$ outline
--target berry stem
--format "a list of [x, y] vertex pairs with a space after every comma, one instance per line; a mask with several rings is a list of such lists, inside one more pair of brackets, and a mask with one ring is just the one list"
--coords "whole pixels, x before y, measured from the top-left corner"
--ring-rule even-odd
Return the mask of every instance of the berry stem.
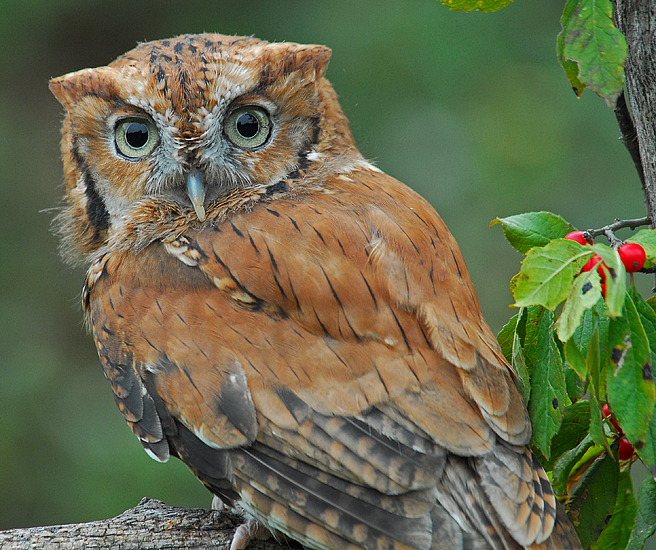
[[616, 237], [614, 232], [620, 229], [627, 228], [634, 229], [638, 227], [650, 225], [652, 220], [648, 217], [634, 219], [622, 220], [618, 218], [612, 223], [598, 229], [590, 229], [584, 232], [584, 237], [589, 240], [591, 240], [600, 235], [605, 235], [609, 240], [612, 247], [616, 248], [622, 244], [622, 241]]

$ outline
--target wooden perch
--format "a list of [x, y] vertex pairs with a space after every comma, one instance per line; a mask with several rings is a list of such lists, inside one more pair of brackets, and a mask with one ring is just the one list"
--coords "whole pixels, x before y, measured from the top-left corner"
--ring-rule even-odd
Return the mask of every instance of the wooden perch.
[[[173, 550], [228, 549], [237, 526], [244, 522], [244, 517], [235, 513], [167, 506], [159, 500], [144, 498], [138, 505], [111, 519], [84, 523], [43, 527], [19, 528], [0, 532], [0, 550], [65, 550], [92, 549], [141, 550]], [[248, 549], [259, 550], [290, 550], [290, 544], [280, 545], [271, 537], [265, 541], [258, 540], [251, 543]]]

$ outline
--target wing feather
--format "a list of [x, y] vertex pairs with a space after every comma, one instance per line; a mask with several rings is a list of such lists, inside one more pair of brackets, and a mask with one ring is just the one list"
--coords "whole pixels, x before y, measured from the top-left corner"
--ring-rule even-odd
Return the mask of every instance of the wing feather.
[[377, 172], [365, 170], [330, 181], [330, 193], [318, 190], [275, 196], [275, 210], [262, 201], [221, 217], [208, 210], [208, 225], [148, 246], [137, 255], [128, 250], [103, 259], [103, 271], [94, 274], [88, 285], [89, 315], [101, 358], [119, 408], [148, 451], [164, 461], [170, 453], [183, 459], [201, 480], [226, 502], [238, 499], [261, 520], [313, 548], [426, 549], [453, 548], [512, 549], [546, 540], [555, 522], [555, 498], [540, 466], [527, 448], [531, 427], [511, 373], [481, 312], [461, 254], [442, 221], [424, 201], [400, 183]]

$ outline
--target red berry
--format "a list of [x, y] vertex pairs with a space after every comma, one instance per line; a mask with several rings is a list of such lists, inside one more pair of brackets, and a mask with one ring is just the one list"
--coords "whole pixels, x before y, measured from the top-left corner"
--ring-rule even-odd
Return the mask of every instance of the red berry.
[[584, 232], [582, 231], [573, 231], [566, 235], [564, 238], [568, 240], [572, 240], [579, 243], [583, 245], [587, 245], [592, 243], [591, 242], [584, 238]]
[[619, 448], [618, 452], [620, 460], [629, 460], [633, 456], [634, 452], [634, 448], [630, 442], [626, 438], [622, 438], [620, 441]]
[[609, 421], [618, 433], [623, 433], [619, 425], [615, 419], [613, 418], [609, 408], [608, 404], [604, 404], [603, 408], [602, 406], [602, 411], [604, 415]]
[[582, 271], [584, 272], [591, 271], [596, 265], [601, 263], [602, 261], [601, 257], [599, 255], [595, 254], [587, 261], [587, 263], [583, 266]]
[[621, 260], [625, 267], [626, 271], [630, 273], [638, 271], [644, 266], [646, 259], [645, 251], [642, 246], [636, 243], [631, 243], [629, 242], [619, 247], [618, 252]]

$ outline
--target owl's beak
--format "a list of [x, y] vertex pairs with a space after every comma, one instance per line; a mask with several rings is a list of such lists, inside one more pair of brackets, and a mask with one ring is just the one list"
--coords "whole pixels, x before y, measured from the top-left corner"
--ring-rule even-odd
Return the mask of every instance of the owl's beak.
[[187, 180], [187, 191], [193, 207], [200, 222], [204, 222], [206, 215], [203, 203], [205, 198], [205, 186], [202, 180], [202, 177], [198, 170], [192, 170], [189, 174]]

